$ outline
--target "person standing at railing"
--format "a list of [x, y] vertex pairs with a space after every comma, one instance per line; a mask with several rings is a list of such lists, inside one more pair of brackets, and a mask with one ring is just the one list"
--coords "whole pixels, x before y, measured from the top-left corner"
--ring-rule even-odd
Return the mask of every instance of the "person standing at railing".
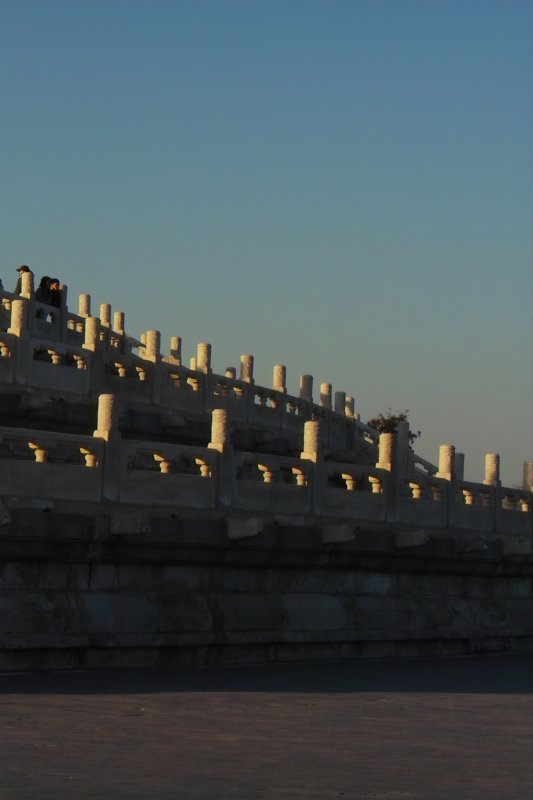
[[49, 278], [49, 304], [56, 307], [61, 307], [61, 294], [60, 282], [58, 278]]
[[16, 285], [14, 290], [14, 294], [20, 295], [22, 290], [22, 274], [25, 273], [31, 272], [30, 268], [26, 265], [22, 265], [17, 268], [18, 277]]
[[40, 281], [39, 285], [35, 292], [35, 299], [39, 302], [50, 304], [50, 282], [51, 280], [49, 276], [43, 276]]

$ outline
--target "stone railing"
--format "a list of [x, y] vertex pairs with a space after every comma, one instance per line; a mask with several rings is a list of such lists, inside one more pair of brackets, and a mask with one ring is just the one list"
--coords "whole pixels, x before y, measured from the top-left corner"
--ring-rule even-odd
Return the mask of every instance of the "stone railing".
[[[408, 426], [402, 425], [397, 437], [379, 433], [359, 421], [353, 398], [323, 382], [320, 386], [318, 403], [313, 400], [313, 377], [301, 375], [299, 396], [287, 394], [285, 365], [275, 364], [271, 388], [254, 382], [254, 358], [248, 354], [241, 355], [239, 369], [228, 367], [222, 375], [212, 371], [210, 343], [199, 343], [188, 367], [182, 363], [182, 339], [172, 336], [168, 357], [161, 353], [161, 336], [157, 330], [148, 330], [137, 339], [126, 334], [124, 314], [102, 303], [98, 317], [92, 315], [90, 296], [80, 295], [77, 314], [67, 310], [67, 287], [62, 287], [62, 304], [57, 308], [35, 301], [31, 275], [25, 274], [20, 297], [4, 291], [0, 294], [0, 386], [11, 391], [50, 392], [68, 402], [99, 404], [97, 428], [93, 437], [4, 427], [0, 456], [5, 466], [0, 493], [5, 498], [38, 496], [55, 500], [100, 501], [197, 509], [230, 509], [240, 514], [289, 515], [350, 523], [356, 520], [530, 535], [533, 529], [531, 492], [500, 487], [498, 455], [487, 454], [483, 484], [464, 481], [464, 456], [449, 445], [441, 445], [437, 466], [411, 451]], [[160, 442], [146, 437], [123, 439], [119, 432], [118, 413], [133, 408], [160, 410], [182, 431], [195, 421], [211, 432], [211, 441], [194, 447], [176, 438]], [[231, 441], [234, 430], [259, 431], [265, 444], [253, 450]], [[285, 455], [267, 452], [270, 442], [281, 438], [288, 443]]]
[[531, 536], [533, 532], [533, 509], [531, 492], [502, 488], [498, 482], [477, 484], [448, 476], [425, 476], [417, 472], [405, 473], [400, 469], [397, 440], [389, 434], [381, 434], [378, 465], [366, 466], [323, 459], [320, 441], [320, 421], [308, 421], [305, 427], [304, 448], [300, 458], [238, 451], [232, 445], [228, 410], [213, 409], [210, 442], [206, 448], [122, 438], [118, 428], [119, 399], [115, 395], [100, 396], [97, 427], [92, 437], [6, 427], [0, 428], [1, 496], [6, 507], [30, 497], [44, 507], [57, 501], [104, 502], [139, 507], [200, 510], [251, 518], [304, 520], [308, 523], [354, 526], [366, 523], [386, 523], [418, 528], [467, 530], [487, 534]]

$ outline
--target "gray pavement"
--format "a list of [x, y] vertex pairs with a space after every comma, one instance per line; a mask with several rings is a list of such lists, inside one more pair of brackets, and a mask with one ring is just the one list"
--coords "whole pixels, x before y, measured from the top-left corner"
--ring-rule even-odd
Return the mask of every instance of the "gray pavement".
[[438, 660], [324, 663], [171, 670], [160, 669], [43, 673], [0, 675], [0, 800], [131, 799], [201, 799], [384, 798], [388, 800], [467, 799], [533, 800], [533, 654]]

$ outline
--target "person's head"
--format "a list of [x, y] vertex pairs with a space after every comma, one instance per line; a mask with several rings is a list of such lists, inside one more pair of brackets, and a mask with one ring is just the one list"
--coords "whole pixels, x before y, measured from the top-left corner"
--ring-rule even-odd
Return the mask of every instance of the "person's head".
[[60, 284], [59, 279], [55, 278], [50, 278], [49, 281], [49, 287], [51, 290], [58, 291], [60, 288]]
[[43, 276], [40, 281], [39, 288], [45, 289], [49, 289], [51, 280], [49, 276]]
[[28, 266], [26, 265], [20, 265], [16, 270], [20, 276], [23, 273], [30, 272], [30, 270]]

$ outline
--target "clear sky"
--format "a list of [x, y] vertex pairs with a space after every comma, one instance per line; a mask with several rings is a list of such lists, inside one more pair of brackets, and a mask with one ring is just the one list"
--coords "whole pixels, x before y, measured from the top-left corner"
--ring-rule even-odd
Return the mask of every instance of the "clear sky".
[[466, 478], [481, 479], [484, 452], [501, 452], [503, 481], [518, 484], [523, 460], [533, 460], [532, 94], [533, 54], [533, 3], [525, 0], [211, 0], [0, 0], [0, 148], [2, 280], [11, 289], [19, 263], [28, 263], [37, 275], [58, 275], [69, 287], [71, 306], [80, 291], [125, 312], [128, 333], [159, 327], [166, 343], [170, 334], [182, 335], [187, 360], [200, 340], [212, 342], [215, 371], [237, 363], [242, 352], [255, 354], [257, 380], [270, 384], [273, 363], [287, 364], [289, 390], [295, 392], [302, 372], [354, 395], [363, 420], [381, 411], [410, 409], [411, 426], [423, 432], [416, 451], [435, 462], [439, 443], [452, 443], [466, 454]]

